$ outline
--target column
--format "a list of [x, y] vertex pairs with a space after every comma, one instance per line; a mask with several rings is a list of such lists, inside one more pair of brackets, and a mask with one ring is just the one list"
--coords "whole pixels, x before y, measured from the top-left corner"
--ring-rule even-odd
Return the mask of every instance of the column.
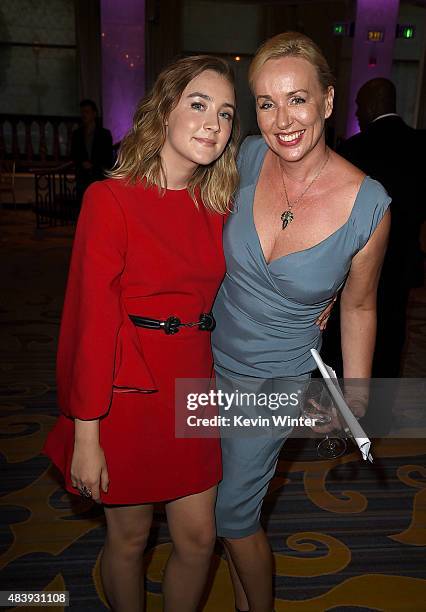
[[144, 94], [145, 82], [145, 0], [101, 0], [102, 73], [102, 90], [103, 126], [111, 130], [114, 143], [120, 141], [132, 124], [132, 117], [138, 102]]

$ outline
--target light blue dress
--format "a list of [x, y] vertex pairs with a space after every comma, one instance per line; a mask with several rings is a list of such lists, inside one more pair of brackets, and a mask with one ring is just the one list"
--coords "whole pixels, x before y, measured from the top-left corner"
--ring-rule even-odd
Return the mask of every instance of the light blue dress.
[[[366, 176], [361, 185], [348, 220], [338, 229], [315, 246], [275, 259], [269, 265], [265, 260], [254, 223], [253, 206], [256, 185], [268, 147], [262, 137], [248, 137], [242, 145], [239, 156], [240, 186], [236, 197], [235, 210], [225, 226], [224, 243], [227, 272], [214, 306], [214, 314], [217, 325], [212, 337], [215, 365], [219, 386], [229, 389], [241, 384], [241, 379], [248, 376], [250, 381], [264, 379], [307, 378], [316, 366], [309, 350], [321, 348], [321, 332], [315, 321], [345, 281], [355, 254], [363, 248], [381, 220], [391, 200], [381, 184]], [[220, 485], [216, 510], [218, 534], [225, 537], [242, 537], [258, 530], [261, 505], [268, 485], [273, 473], [285, 434], [281, 440], [261, 437], [246, 439], [232, 437], [222, 439], [224, 477]]]

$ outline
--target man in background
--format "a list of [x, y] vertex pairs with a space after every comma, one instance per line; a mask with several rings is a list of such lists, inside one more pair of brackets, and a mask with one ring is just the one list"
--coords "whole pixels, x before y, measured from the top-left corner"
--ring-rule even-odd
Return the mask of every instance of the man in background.
[[[392, 220], [388, 247], [383, 267], [378, 291], [376, 347], [373, 366], [373, 378], [395, 378], [399, 376], [405, 337], [407, 301], [410, 287], [423, 285], [423, 255], [420, 248], [420, 226], [425, 217], [426, 174], [422, 160], [426, 149], [426, 132], [410, 128], [396, 112], [396, 90], [392, 82], [384, 78], [375, 78], [364, 84], [357, 94], [357, 116], [361, 132], [351, 137], [340, 146], [338, 153], [383, 185], [392, 198], [391, 209]], [[330, 325], [329, 335], [326, 339], [326, 350], [333, 360], [332, 354], [337, 349], [335, 322]]]
[[72, 136], [71, 153], [71, 157], [75, 164], [76, 168], [76, 184], [77, 200], [80, 204], [84, 192], [91, 183], [105, 178], [105, 171], [111, 169], [113, 162], [112, 136], [110, 131], [101, 127], [99, 123], [97, 106], [92, 100], [86, 99], [80, 102], [81, 126], [73, 132]]

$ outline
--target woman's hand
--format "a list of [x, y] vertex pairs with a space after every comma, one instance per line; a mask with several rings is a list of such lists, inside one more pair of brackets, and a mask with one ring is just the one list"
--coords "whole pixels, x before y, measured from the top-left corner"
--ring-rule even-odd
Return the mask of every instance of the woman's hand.
[[104, 453], [99, 443], [99, 420], [85, 421], [75, 419], [75, 440], [74, 451], [71, 466], [71, 477], [72, 485], [81, 491], [88, 489], [91, 493], [90, 497], [97, 503], [101, 502], [100, 491], [107, 492], [109, 483], [108, 471]]
[[[330, 416], [330, 421], [324, 424], [314, 425], [310, 427], [314, 432], [326, 434], [333, 432], [339, 432], [346, 429], [346, 424], [342, 417], [340, 417], [339, 411], [333, 406], [326, 409]], [[367, 408], [365, 399], [345, 397], [346, 402], [354, 417], [358, 420], [364, 416], [365, 416]], [[313, 399], [310, 399], [306, 402], [315, 408], [319, 413], [324, 412], [324, 408], [319, 403]], [[314, 414], [311, 418], [315, 418]]]
[[306, 415], [314, 421], [316, 417], [315, 412], [317, 412], [319, 421], [326, 419], [327, 421], [320, 424], [310, 426], [311, 430], [317, 433], [329, 433], [335, 431], [340, 431], [342, 428], [342, 424], [338, 416], [337, 410], [333, 406], [329, 405], [325, 407], [320, 404], [319, 402], [312, 398], [307, 400], [307, 402], [313, 409], [312, 414]]
[[335, 303], [337, 299], [337, 293], [332, 299], [328, 305], [326, 307], [320, 314], [317, 319], [315, 323], [319, 327], [321, 331], [325, 330], [331, 313]]

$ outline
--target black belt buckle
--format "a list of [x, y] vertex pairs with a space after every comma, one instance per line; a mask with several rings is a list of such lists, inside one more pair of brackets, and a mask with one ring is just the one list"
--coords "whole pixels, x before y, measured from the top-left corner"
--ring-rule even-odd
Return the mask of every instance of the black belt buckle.
[[165, 322], [161, 324], [164, 328], [164, 332], [168, 335], [174, 334], [178, 332], [181, 325], [181, 323], [180, 319], [174, 316], [170, 316]]
[[215, 329], [216, 323], [212, 313], [201, 313], [200, 317], [199, 326], [199, 330], [206, 331], [212, 331]]
[[180, 329], [180, 327], [198, 327], [199, 330], [204, 331], [212, 331], [215, 329], [216, 323], [212, 313], [201, 313], [199, 321], [190, 323], [182, 323], [178, 317], [174, 316], [170, 316], [165, 320], [161, 320], [129, 314], [129, 318], [136, 326], [154, 330], [163, 330], [168, 335], [176, 334]]

